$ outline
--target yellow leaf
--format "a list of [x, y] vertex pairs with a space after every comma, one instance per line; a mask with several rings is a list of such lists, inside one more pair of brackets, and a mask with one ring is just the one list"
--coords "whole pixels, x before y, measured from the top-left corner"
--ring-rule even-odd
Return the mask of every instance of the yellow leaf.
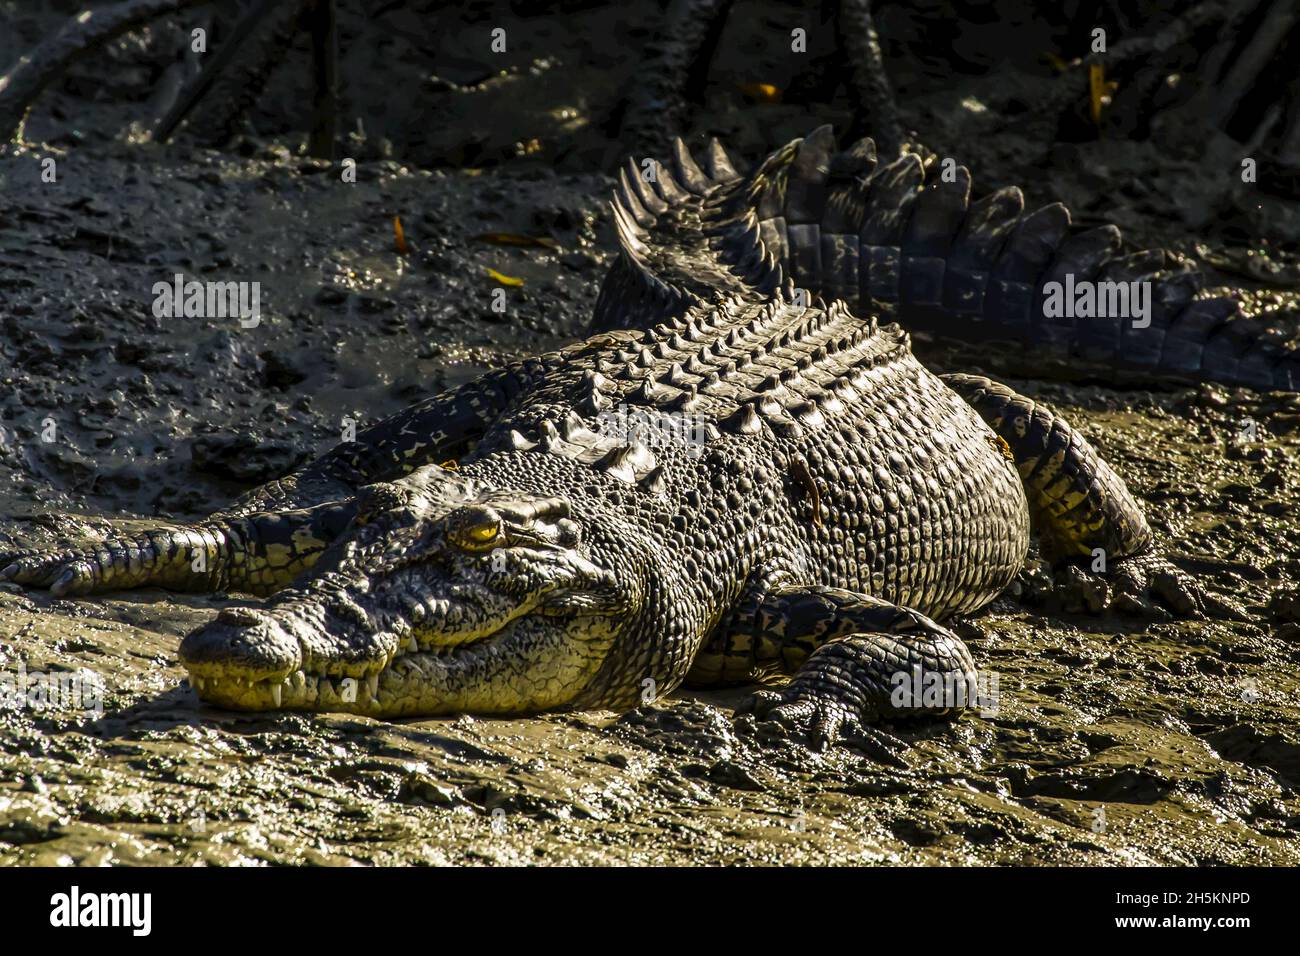
[[524, 285], [524, 280], [516, 277], [507, 276], [489, 267], [486, 271], [489, 277], [494, 280], [500, 285], [514, 287], [518, 287]]
[[550, 249], [557, 249], [559, 244], [549, 237], [538, 237], [507, 232], [486, 232], [475, 235], [474, 239], [498, 245], [525, 247], [538, 247]]
[[1103, 103], [1114, 86], [1105, 81], [1104, 65], [1097, 63], [1089, 64], [1089, 81], [1091, 114], [1094, 124], [1100, 126]]
[[404, 231], [401, 223], [400, 216], [394, 216], [393, 220], [396, 250], [401, 255], [408, 255], [411, 250], [405, 238]]
[[755, 101], [761, 103], [781, 103], [781, 91], [774, 85], [766, 83], [745, 83], [738, 86], [741, 93]]

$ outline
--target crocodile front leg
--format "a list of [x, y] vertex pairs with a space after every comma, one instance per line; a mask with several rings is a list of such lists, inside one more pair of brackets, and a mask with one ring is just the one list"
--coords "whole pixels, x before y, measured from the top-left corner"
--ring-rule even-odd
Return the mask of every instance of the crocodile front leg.
[[969, 650], [955, 634], [918, 612], [860, 593], [836, 588], [815, 586], [776, 589], [761, 600], [753, 625], [760, 643], [772, 648], [786, 666], [798, 668], [785, 688], [757, 692], [743, 710], [806, 736], [820, 749], [836, 742], [842, 735], [867, 732], [866, 724], [908, 717], [952, 716], [976, 702], [978, 675]]
[[239, 591], [265, 596], [284, 586], [316, 561], [323, 550], [346, 528], [357, 510], [351, 502], [345, 502], [274, 513], [255, 513], [188, 526], [153, 529], [135, 536], [109, 539], [94, 546], [63, 550], [36, 549], [4, 556], [0, 578], [27, 586], [48, 588], [55, 596], [86, 594], [150, 586], [189, 592]]

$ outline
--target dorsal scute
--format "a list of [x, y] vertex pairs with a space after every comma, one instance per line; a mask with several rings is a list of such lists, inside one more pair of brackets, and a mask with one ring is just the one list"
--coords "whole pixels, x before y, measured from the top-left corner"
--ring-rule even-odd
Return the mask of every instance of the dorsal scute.
[[875, 368], [909, 352], [908, 337], [894, 326], [881, 327], [875, 316], [859, 319], [844, 302], [806, 304], [788, 290], [758, 304], [734, 296], [688, 310], [678, 321], [660, 324], [638, 351], [622, 350], [623, 365], [611, 379], [617, 394], [610, 399], [630, 406], [702, 414], [732, 434], [755, 435], [768, 432], [787, 436], [823, 427], [863, 398], [861, 370]]

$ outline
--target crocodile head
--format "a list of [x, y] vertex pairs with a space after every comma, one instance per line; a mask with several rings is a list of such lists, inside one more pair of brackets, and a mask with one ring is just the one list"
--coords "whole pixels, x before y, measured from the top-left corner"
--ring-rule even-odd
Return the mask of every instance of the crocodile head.
[[304, 578], [259, 607], [231, 607], [184, 639], [179, 653], [201, 698], [223, 707], [251, 710], [287, 709], [348, 712], [390, 717], [466, 712], [491, 714], [532, 712], [566, 706], [589, 683], [639, 606], [643, 578], [632, 555], [599, 523], [583, 524], [566, 498], [482, 488], [467, 480], [416, 473], [400, 482], [369, 485], [357, 495], [355, 520]]

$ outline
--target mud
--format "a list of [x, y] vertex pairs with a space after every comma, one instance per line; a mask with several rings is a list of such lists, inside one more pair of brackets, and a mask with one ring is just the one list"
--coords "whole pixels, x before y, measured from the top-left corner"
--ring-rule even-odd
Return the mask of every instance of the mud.
[[[1029, 369], [1026, 357], [920, 339], [917, 351], [936, 369], [986, 370], [1062, 409], [1130, 482], [1172, 560], [1248, 612], [1249, 621], [1150, 621], [1087, 613], [1088, 581], [1044, 587], [1035, 573], [960, 630], [981, 665], [999, 673], [998, 712], [945, 723], [884, 727], [887, 737], [818, 754], [763, 734], [732, 711], [747, 691], [677, 695], [628, 714], [583, 713], [510, 720], [373, 721], [357, 717], [229, 714], [200, 706], [174, 659], [179, 636], [243, 596], [192, 597], [147, 589], [93, 600], [61, 600], [0, 585], [0, 678], [90, 672], [104, 685], [100, 699], [0, 708], [0, 860], [22, 864], [189, 863], [521, 863], [1300, 864], [1300, 397], [1157, 382], [1115, 382], [1101, 369]], [[618, 151], [599, 126], [616, 81], [592, 73], [635, 65], [574, 40], [559, 59], [586, 65], [562, 82], [493, 80], [480, 90], [440, 93], [435, 123], [389, 105], [382, 149], [371, 134], [356, 185], [299, 152], [301, 136], [277, 130], [275, 88], [232, 150], [144, 144], [118, 133], [144, 106], [157, 53], [129, 37], [47, 95], [29, 123], [28, 143], [0, 156], [0, 550], [197, 517], [338, 441], [350, 417], [359, 427], [505, 360], [563, 343], [582, 333], [611, 250], [603, 158]], [[1064, 198], [1087, 216], [1114, 218], [1145, 243], [1223, 248], [1225, 227], [1294, 242], [1295, 206], [1276, 199], [1259, 211], [1196, 164], [1146, 142], [1047, 146], [1051, 135], [1027, 122], [1014, 139], [988, 133], [1006, 100], [1029, 95], [1049, 78], [1012, 70], [939, 86], [921, 71], [901, 80], [909, 121], [935, 150], [954, 149], [985, 187], [1020, 181], [1034, 199]], [[728, 84], [777, 76], [760, 57], [748, 75], [724, 55], [696, 122], [735, 141], [750, 158], [824, 120], [841, 122], [841, 103], [749, 105]], [[262, 282], [262, 322], [154, 317], [152, 287], [175, 275]], [[57, 21], [49, 14], [16, 17], [0, 61]], [[614, 19], [608, 8], [575, 5], [573, 38]], [[525, 88], [515, 127], [469, 119], [501, 110]], [[493, 231], [540, 237], [543, 244], [516, 248], [474, 238]], [[350, 93], [364, 106], [384, 83], [367, 74]], [[537, 137], [543, 154], [511, 160], [511, 143]], [[1107, 183], [1116, 176], [1151, 185], [1118, 199]], [[412, 251], [396, 253], [392, 217], [400, 216]], [[85, 82], [112, 67], [110, 94]], [[45, 158], [56, 160], [58, 183], [40, 181]], [[755, 5], [755, 23], [787, 8]], [[508, 297], [504, 316], [490, 307], [497, 288]], [[523, 282], [499, 285], [487, 269]]]

